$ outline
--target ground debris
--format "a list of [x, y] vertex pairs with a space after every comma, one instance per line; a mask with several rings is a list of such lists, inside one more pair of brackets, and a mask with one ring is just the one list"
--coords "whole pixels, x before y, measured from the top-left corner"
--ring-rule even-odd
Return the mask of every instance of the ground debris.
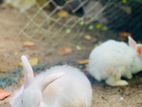
[[58, 50], [58, 54], [62, 56], [64, 56], [72, 53], [73, 51], [73, 49], [69, 47], [63, 47], [65, 48], [61, 48]]
[[128, 36], [132, 35], [128, 32], [120, 32], [119, 35], [120, 39], [123, 40], [127, 40], [128, 38]]
[[67, 18], [68, 17], [68, 13], [64, 10], [60, 10], [57, 14], [59, 17], [63, 18]]
[[77, 63], [83, 65], [88, 64], [88, 59], [80, 59], [82, 60], [78, 60]]
[[26, 48], [33, 48], [31, 49], [36, 48], [35, 43], [31, 41], [27, 41], [23, 43], [23, 46]]
[[9, 92], [3, 89], [0, 89], [0, 100], [3, 100], [11, 95]]
[[[32, 57], [29, 59], [29, 63], [32, 65], [30, 66], [36, 66], [38, 63], [38, 58], [36, 57]], [[22, 63], [20, 61], [19, 66], [22, 66]]]

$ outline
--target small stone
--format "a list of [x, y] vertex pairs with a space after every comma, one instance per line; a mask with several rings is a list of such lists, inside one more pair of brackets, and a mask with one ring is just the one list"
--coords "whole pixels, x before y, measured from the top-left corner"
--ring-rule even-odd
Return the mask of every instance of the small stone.
[[71, 29], [69, 28], [67, 29], [66, 30], [67, 35], [68, 34], [71, 33]]
[[87, 40], [91, 40], [93, 38], [89, 35], [87, 35], [83, 37]]
[[77, 50], [82, 50], [82, 47], [78, 45], [76, 47]]
[[93, 24], [92, 26], [91, 24], [88, 28], [89, 30], [93, 30], [94, 28]]
[[124, 97], [120, 97], [121, 102], [123, 99], [124, 101]]
[[82, 20], [79, 24], [82, 26], [85, 24], [84, 20], [83, 22]]

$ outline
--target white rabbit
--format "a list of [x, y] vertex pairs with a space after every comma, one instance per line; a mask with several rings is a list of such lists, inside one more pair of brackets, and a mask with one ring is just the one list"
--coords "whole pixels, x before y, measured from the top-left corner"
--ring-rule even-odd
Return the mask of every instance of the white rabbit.
[[132, 74], [134, 74], [142, 70], [142, 45], [138, 44], [129, 36], [128, 39], [129, 43], [128, 43], [129, 45], [123, 42], [119, 42], [114, 40], [109, 40], [105, 42], [96, 48], [92, 51], [89, 57], [89, 62], [87, 66], [87, 69], [90, 74], [97, 80], [99, 81], [104, 80], [108, 85], [115, 86], [123, 86], [128, 85], [128, 82], [124, 80], [121, 79], [121, 77], [125, 77], [129, 79], [133, 78], [132, 77]]
[[45, 72], [40, 74], [35, 77], [34, 77], [32, 68], [30, 65], [26, 56], [22, 56], [22, 61], [25, 72], [25, 82], [23, 86], [21, 88], [12, 98], [10, 102], [11, 106], [14, 107], [89, 107], [91, 106], [92, 98], [92, 92], [91, 85], [89, 81], [85, 75], [78, 69], [67, 65], [57, 66], [51, 68]]

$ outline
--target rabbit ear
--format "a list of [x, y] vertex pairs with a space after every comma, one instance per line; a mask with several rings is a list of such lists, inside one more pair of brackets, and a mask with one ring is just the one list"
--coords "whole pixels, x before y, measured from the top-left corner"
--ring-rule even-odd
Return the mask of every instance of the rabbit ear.
[[137, 47], [137, 53], [140, 55], [142, 55], [142, 45], [141, 45]]
[[43, 90], [50, 84], [56, 80], [62, 77], [65, 73], [63, 72], [57, 72], [59, 73], [55, 73], [51, 74], [46, 78], [42, 81], [41, 86], [42, 91]]
[[128, 36], [128, 42], [129, 46], [130, 46], [136, 50], [137, 50], [137, 44], [135, 40], [130, 36]]
[[28, 86], [33, 80], [34, 77], [33, 70], [28, 60], [27, 56], [23, 55], [21, 58], [22, 64], [24, 69], [25, 75], [24, 79], [25, 77], [24, 83], [25, 81], [24, 85], [24, 88]]

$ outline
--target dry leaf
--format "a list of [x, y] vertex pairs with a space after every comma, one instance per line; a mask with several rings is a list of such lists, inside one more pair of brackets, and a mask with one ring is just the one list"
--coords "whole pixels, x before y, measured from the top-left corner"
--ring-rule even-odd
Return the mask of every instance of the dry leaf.
[[3, 100], [11, 95], [9, 92], [2, 89], [0, 89], [0, 100]]
[[[29, 64], [30, 62], [31, 66], [36, 66], [38, 63], [38, 58], [37, 57], [33, 57], [29, 59]], [[20, 61], [19, 66], [22, 66], [22, 63]]]
[[36, 47], [34, 42], [29, 41], [25, 41], [27, 42], [23, 42], [25, 43], [23, 44], [25, 48], [35, 48]]
[[62, 56], [67, 55], [73, 52], [72, 48], [68, 47], [64, 47], [66, 48], [60, 48], [58, 52], [60, 56], [61, 55]]
[[68, 17], [68, 13], [64, 10], [60, 10], [57, 14], [59, 17], [66, 18]]
[[88, 59], [83, 59], [81, 60], [80, 60], [76, 63], [83, 65], [88, 64]]
[[36, 57], [34, 57], [29, 60], [29, 61], [32, 66], [34, 66], [38, 64], [38, 58]]
[[128, 38], [128, 36], [132, 35], [128, 32], [121, 32], [119, 35], [120, 39], [123, 40], [127, 40]]

